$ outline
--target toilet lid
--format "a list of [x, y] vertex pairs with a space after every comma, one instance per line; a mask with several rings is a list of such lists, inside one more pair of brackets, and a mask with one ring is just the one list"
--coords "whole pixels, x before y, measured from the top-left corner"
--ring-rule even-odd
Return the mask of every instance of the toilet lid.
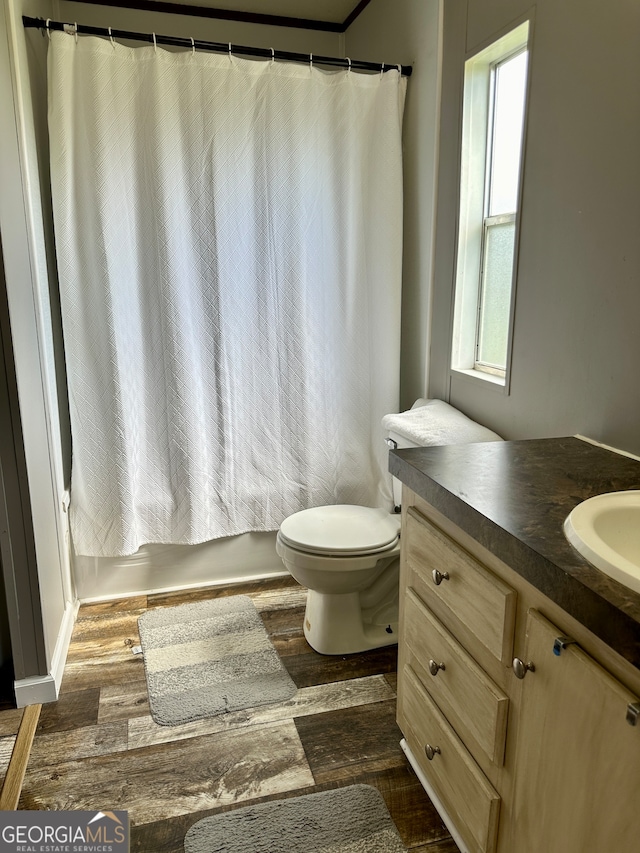
[[384, 510], [352, 505], [332, 505], [304, 510], [290, 516], [281, 524], [280, 533], [281, 539], [292, 547], [314, 553], [324, 553], [338, 555], [373, 553], [389, 548], [397, 541], [400, 530], [400, 516], [390, 514]]

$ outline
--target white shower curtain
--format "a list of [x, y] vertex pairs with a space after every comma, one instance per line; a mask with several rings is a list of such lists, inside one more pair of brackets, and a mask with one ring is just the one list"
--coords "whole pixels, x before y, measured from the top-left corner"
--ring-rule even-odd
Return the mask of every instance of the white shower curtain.
[[49, 56], [49, 115], [54, 216], [72, 427], [71, 529], [76, 553], [91, 556], [131, 555], [144, 543], [196, 543], [245, 532], [276, 530], [286, 515], [310, 506], [332, 503], [387, 504], [388, 478], [380, 421], [385, 412], [397, 411], [402, 217], [401, 127], [406, 81], [395, 71], [373, 75], [194, 52], [129, 47], [106, 40], [52, 33]]

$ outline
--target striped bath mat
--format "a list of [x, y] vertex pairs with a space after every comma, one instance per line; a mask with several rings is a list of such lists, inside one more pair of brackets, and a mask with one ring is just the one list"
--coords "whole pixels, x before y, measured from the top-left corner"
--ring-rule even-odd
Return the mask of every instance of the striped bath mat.
[[138, 619], [152, 718], [160, 725], [177, 725], [228, 712], [285, 701], [295, 694], [296, 688], [270, 641], [254, 604], [248, 596], [234, 596], [172, 607], [149, 610]]
[[185, 853], [408, 853], [388, 812], [384, 801], [377, 789], [367, 785], [354, 785], [348, 787], [245, 807], [205, 818], [192, 826], [186, 835], [184, 845]]

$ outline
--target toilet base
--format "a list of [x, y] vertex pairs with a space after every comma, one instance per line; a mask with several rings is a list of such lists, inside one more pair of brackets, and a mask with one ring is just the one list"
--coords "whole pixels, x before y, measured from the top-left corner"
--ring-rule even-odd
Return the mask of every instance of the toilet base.
[[313, 649], [322, 654], [329, 655], [341, 655], [357, 653], [398, 643], [398, 606], [397, 595], [382, 606], [375, 608], [375, 616], [369, 621], [363, 609], [359, 593], [329, 594], [308, 590], [306, 608], [304, 618], [304, 635]]

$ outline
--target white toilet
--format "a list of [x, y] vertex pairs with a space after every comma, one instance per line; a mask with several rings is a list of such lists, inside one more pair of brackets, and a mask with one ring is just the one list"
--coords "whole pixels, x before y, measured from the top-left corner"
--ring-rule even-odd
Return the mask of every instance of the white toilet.
[[[402, 485], [396, 478], [392, 478], [394, 512], [354, 505], [333, 505], [310, 508], [291, 515], [282, 523], [276, 539], [276, 550], [290, 574], [308, 590], [304, 622], [304, 634], [311, 647], [322, 654], [337, 655], [356, 653], [397, 643], [398, 619], [400, 538], [401, 517], [399, 513]], [[385, 441], [391, 448], [419, 447], [421, 443], [392, 429], [387, 429]]]
[[285, 519], [280, 528], [276, 542], [276, 549], [291, 575], [308, 589], [303, 631], [309, 644], [318, 652], [331, 655], [348, 654], [397, 643], [400, 536], [400, 515], [373, 508], [349, 505], [331, 505], [303, 510]]
[[[348, 505], [332, 505], [312, 508], [295, 513], [284, 520], [277, 535], [276, 550], [291, 575], [308, 590], [303, 632], [310, 645], [321, 654], [336, 655], [356, 653], [397, 643], [400, 536], [400, 515], [380, 509]], [[472, 421], [456, 409], [439, 400], [418, 400], [409, 412], [386, 416], [383, 420], [389, 446], [403, 448], [439, 444], [453, 444], [477, 441], [501, 441], [500, 436]], [[393, 478], [394, 506], [399, 507], [401, 496], [401, 483]]]

